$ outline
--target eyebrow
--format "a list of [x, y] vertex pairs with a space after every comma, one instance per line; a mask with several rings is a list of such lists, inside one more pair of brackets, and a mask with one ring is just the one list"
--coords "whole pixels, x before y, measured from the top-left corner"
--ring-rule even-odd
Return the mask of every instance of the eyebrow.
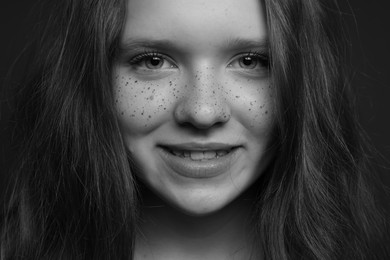
[[225, 49], [241, 49], [256, 48], [261, 49], [266, 52], [269, 48], [269, 43], [268, 39], [253, 39], [235, 38], [232, 38], [228, 39], [224, 46]]
[[[121, 43], [120, 43], [119, 47], [120, 51], [132, 50], [142, 48], [153, 48], [170, 50], [183, 51], [184, 48], [180, 46], [176, 43], [166, 39], [150, 39], [144, 38], [134, 39], [130, 38]], [[248, 49], [254, 48], [262, 50], [264, 52], [268, 52], [269, 48], [269, 43], [268, 39], [253, 39], [239, 38], [229, 38], [222, 44], [221, 49], [225, 50]]]
[[123, 49], [132, 49], [140, 47], [145, 47], [154, 48], [158, 47], [171, 48], [177, 48], [176, 44], [175, 44], [171, 41], [167, 40], [163, 40], [145, 39], [127, 39], [125, 42], [120, 44], [120, 48]]

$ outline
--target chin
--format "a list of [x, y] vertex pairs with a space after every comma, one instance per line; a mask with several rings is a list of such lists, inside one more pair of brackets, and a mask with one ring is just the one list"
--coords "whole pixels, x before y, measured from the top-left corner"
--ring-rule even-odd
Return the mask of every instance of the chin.
[[194, 217], [201, 217], [211, 215], [216, 213], [224, 209], [229, 203], [225, 204], [223, 204], [199, 205], [173, 205], [174, 208], [179, 211], [186, 215]]
[[160, 189], [157, 190], [146, 183], [141, 181], [141, 192], [144, 204], [151, 206], [158, 206], [164, 205], [173, 210], [186, 215], [196, 217], [200, 217], [214, 214], [222, 210], [232, 203], [240, 194], [232, 194], [229, 195], [225, 194], [226, 191], [215, 189], [193, 189], [189, 188], [173, 193], [172, 188], [169, 193], [165, 193]]
[[195, 190], [189, 191], [185, 194], [182, 193], [173, 197], [166, 196], [163, 200], [173, 208], [178, 211], [186, 215], [196, 217], [201, 217], [216, 214], [228, 208], [241, 198], [241, 193], [236, 190], [231, 192], [225, 190], [221, 190], [217, 189], [199, 190]]

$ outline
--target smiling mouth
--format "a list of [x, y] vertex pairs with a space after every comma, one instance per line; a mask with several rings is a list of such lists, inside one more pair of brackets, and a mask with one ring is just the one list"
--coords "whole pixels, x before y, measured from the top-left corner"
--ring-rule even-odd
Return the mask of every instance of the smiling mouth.
[[161, 145], [159, 146], [162, 159], [169, 172], [171, 170], [178, 175], [183, 177], [196, 179], [203, 178], [210, 178], [215, 177], [230, 171], [232, 167], [236, 162], [239, 157], [242, 146], [238, 145], [232, 145], [221, 143], [209, 143], [205, 144], [197, 143], [182, 143], [177, 145]]
[[216, 159], [222, 157], [223, 157], [230, 153], [234, 148], [222, 150], [211, 150], [201, 151], [181, 150], [171, 149], [167, 149], [172, 155], [186, 159], [190, 159], [195, 161], [210, 160]]

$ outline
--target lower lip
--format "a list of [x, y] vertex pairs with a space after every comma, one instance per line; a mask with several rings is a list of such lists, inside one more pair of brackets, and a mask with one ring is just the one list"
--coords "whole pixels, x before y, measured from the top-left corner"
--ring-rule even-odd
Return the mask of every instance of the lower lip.
[[235, 162], [238, 153], [240, 148], [235, 148], [225, 155], [214, 159], [196, 161], [189, 158], [184, 158], [174, 155], [166, 149], [162, 147], [159, 147], [160, 153], [163, 160], [167, 166], [179, 175], [184, 177], [191, 178], [210, 178], [218, 176], [224, 173], [229, 172]]

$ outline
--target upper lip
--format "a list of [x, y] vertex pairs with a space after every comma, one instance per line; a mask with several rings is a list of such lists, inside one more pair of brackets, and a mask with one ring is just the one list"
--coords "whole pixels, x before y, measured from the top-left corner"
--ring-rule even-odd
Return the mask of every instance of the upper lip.
[[239, 145], [223, 143], [213, 142], [203, 143], [191, 142], [187, 142], [189, 143], [169, 144], [164, 144], [159, 146], [165, 148], [172, 150], [177, 150], [196, 151], [200, 151], [221, 150], [230, 150], [239, 146]]

